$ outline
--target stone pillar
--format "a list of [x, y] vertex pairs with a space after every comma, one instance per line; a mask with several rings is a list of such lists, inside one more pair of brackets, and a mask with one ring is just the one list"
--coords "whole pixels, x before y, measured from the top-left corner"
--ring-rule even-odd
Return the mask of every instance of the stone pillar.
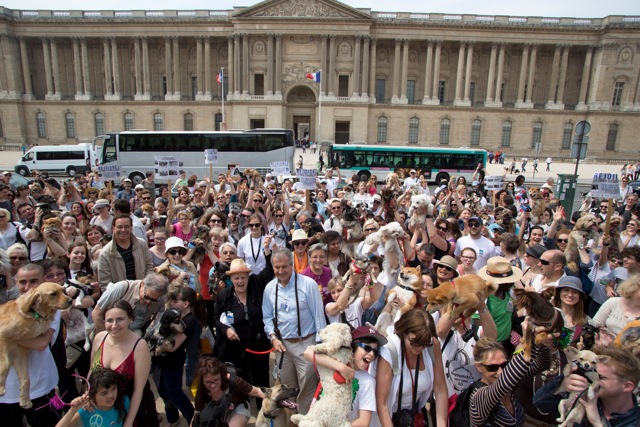
[[4, 34], [0, 39], [0, 48], [1, 52], [0, 61], [0, 80], [6, 79], [6, 87], [1, 84], [2, 88], [1, 98], [15, 100], [22, 99], [22, 93], [19, 75], [18, 53], [19, 45], [18, 40], [14, 35]]
[[46, 87], [47, 92], [44, 99], [48, 100], [53, 99], [53, 80], [51, 66], [51, 60], [49, 40], [48, 38], [42, 38], [43, 52], [45, 73]]
[[441, 53], [442, 41], [438, 39], [435, 43], [435, 47], [434, 60], [433, 59], [434, 64], [432, 92], [432, 100], [431, 105], [440, 105], [440, 100], [438, 96], [439, 80], [440, 69], [441, 57]]
[[[172, 57], [173, 63], [173, 76], [174, 80], [173, 87], [173, 99], [179, 101], [181, 100], [181, 85], [180, 62], [180, 53], [179, 38], [174, 36], [173, 41]], [[147, 67], [145, 67], [145, 80], [147, 76], [147, 70], [149, 70], [149, 78], [150, 76], [150, 71], [148, 65], [148, 52], [147, 55]]]
[[240, 47], [240, 40], [241, 34], [234, 34], [234, 78], [234, 96], [240, 96], [240, 85], [241, 87], [240, 72], [241, 68], [240, 66], [241, 62]]
[[640, 74], [639, 72], [636, 81], [636, 89], [633, 104], [633, 110], [636, 111], [640, 111]]
[[19, 39], [21, 58], [22, 71], [24, 84], [24, 91], [23, 100], [34, 100], [32, 85], [29, 60], [26, 39], [22, 37]]
[[431, 80], [433, 65], [433, 41], [427, 41], [427, 51], [425, 68], [424, 89], [424, 93], [423, 97], [422, 104], [428, 104], [431, 99]]
[[529, 68], [527, 86], [527, 94], [525, 102], [527, 108], [533, 108], [533, 95], [534, 83], [535, 71], [537, 55], [537, 45], [533, 45], [530, 53], [529, 64]]
[[369, 81], [369, 64], [370, 36], [364, 36], [364, 43], [363, 52], [362, 67], [361, 90], [361, 99], [368, 102], [369, 97], [368, 96], [369, 91], [368, 87]]
[[279, 98], [277, 99], [282, 99], [282, 34], [277, 34], [276, 37], [276, 80], [275, 84], [276, 88], [276, 92], [275, 95]]
[[165, 73], [166, 89], [166, 93], [163, 98], [166, 100], [173, 100], [173, 84], [172, 61], [172, 56], [171, 52], [172, 48], [172, 42], [170, 37], [164, 37], [165, 47]]
[[83, 100], [82, 74], [82, 68], [79, 41], [77, 38], [73, 38], [72, 41], [73, 53], [74, 75], [75, 90], [76, 90], [75, 96], [75, 100]]
[[353, 89], [352, 98], [359, 98], [360, 94], [360, 67], [361, 55], [362, 35], [356, 35], [354, 38], [355, 49], [354, 50], [353, 80]]
[[598, 110], [608, 110], [610, 106], [609, 100], [603, 101], [598, 101], [598, 91], [602, 74], [606, 71], [606, 66], [602, 66], [602, 60], [604, 53], [605, 45], [599, 45], [596, 49], [595, 57], [592, 62], [592, 69], [589, 93], [589, 109]]
[[556, 45], [554, 50], [554, 54], [551, 71], [547, 98], [546, 109], [554, 109], [556, 101], [556, 93], [559, 64], [560, 63], [561, 45]]
[[493, 96], [495, 72], [495, 65], [497, 53], [497, 43], [492, 43], [491, 47], [491, 51], [489, 61], [489, 68], [486, 87], [486, 92], [485, 107], [488, 104], [493, 102]]
[[558, 86], [558, 94], [556, 104], [557, 109], [564, 109], [564, 102], [563, 104], [565, 86], [566, 82], [566, 78], [568, 65], [568, 58], [570, 49], [570, 45], [564, 45], [563, 49], [560, 70], [560, 76]]
[[467, 46], [466, 71], [465, 72], [464, 97], [464, 104], [459, 104], [466, 106], [471, 106], [470, 93], [471, 75], [472, 71], [473, 59], [473, 43], [468, 43]]
[[396, 39], [395, 41], [394, 58], [394, 62], [392, 78], [393, 78], [392, 89], [392, 93], [391, 104], [397, 104], [399, 100], [398, 96], [400, 79], [400, 61], [401, 43], [401, 39]]
[[335, 35], [331, 34], [329, 37], [330, 44], [329, 53], [329, 68], [326, 73], [328, 84], [328, 97], [335, 97], [335, 70], [336, 48], [336, 44]]
[[228, 81], [227, 88], [227, 94], [230, 98], [234, 92], [234, 87], [235, 81], [234, 77], [235, 69], [235, 36], [230, 36], [227, 38], [228, 52], [228, 61], [226, 73]]
[[[266, 96], [270, 98], [273, 94], [274, 72], [274, 35], [269, 33], [267, 41], [267, 64], [265, 76], [265, 82]], [[324, 43], [325, 41], [325, 36], [322, 36], [321, 40], [323, 52], [323, 58], [326, 54]], [[321, 85], [324, 84], [324, 78], [321, 78]], [[324, 67], [324, 63], [322, 63], [321, 67]]]
[[54, 95], [56, 98], [56, 100], [60, 100], [62, 96], [61, 89], [60, 77], [58, 55], [56, 39], [52, 38], [50, 41], [51, 45], [51, 51], [52, 71], [54, 87]]
[[115, 37], [111, 39], [113, 74], [113, 79], [114, 91], [112, 99], [115, 100], [121, 100], [121, 85], [119, 67], [119, 59], [117, 41], [119, 41]]
[[524, 97], [526, 76], [528, 60], [529, 49], [529, 45], [525, 45], [523, 49], [521, 60], [519, 76], [518, 85], [517, 99], [515, 104], [516, 108], [522, 108], [520, 107], [524, 102]]
[[143, 97], [146, 101], [151, 99], [150, 74], [149, 51], [148, 46], [148, 40], [145, 36], [142, 40], [142, 55], [143, 77]]
[[108, 37], [103, 40], [103, 53], [105, 76], [105, 82], [104, 100], [111, 100], [113, 94], [112, 79], [112, 75], [111, 64], [112, 66], [111, 57], [111, 51]]
[[135, 69], [135, 78], [136, 92], [134, 98], [136, 100], [143, 100], [144, 98], [142, 92], [143, 84], [141, 58], [141, 40], [138, 36], [134, 40]]
[[586, 102], [587, 98], [587, 92], [592, 60], [593, 49], [591, 46], [587, 46], [585, 56], [585, 62], [584, 62], [582, 75], [580, 88], [578, 100], [578, 104], [576, 106], [576, 110], [581, 111], [587, 110], [587, 106]]
[[249, 53], [249, 35], [244, 33], [243, 37], [242, 52], [242, 58], [243, 64], [242, 68], [243, 78], [243, 86], [242, 95], [249, 95], [250, 81]]
[[402, 64], [401, 79], [401, 90], [399, 102], [401, 104], [408, 104], [407, 94], [408, 64], [409, 50], [410, 44], [410, 40], [403, 40]]
[[86, 38], [81, 38], [80, 41], [82, 60], [82, 68], [84, 89], [83, 98], [85, 100], [92, 100], [91, 89], [90, 77], [89, 58], [88, 53], [87, 42]]
[[502, 106], [501, 96], [502, 84], [504, 65], [504, 61], [505, 51], [506, 47], [504, 43], [500, 43], [500, 50], [498, 56], [498, 69], [495, 86], [494, 96], [495, 100], [491, 106], [501, 108]]
[[196, 81], [197, 91], [195, 97], [196, 100], [203, 100], [203, 87], [202, 83], [203, 67], [203, 60], [204, 62], [203, 53], [203, 42], [202, 37], [196, 37]]
[[375, 102], [376, 100], [375, 95], [376, 97], [376, 69], [377, 47], [377, 38], [372, 38], [371, 41], [370, 65], [369, 83], [370, 102]]
[[458, 105], [462, 99], [461, 97], [464, 65], [465, 42], [461, 42], [459, 46], [458, 62], [457, 66], [456, 83], [455, 90], [454, 105]]
[[204, 76], [204, 88], [205, 92], [203, 98], [203, 99], [207, 101], [211, 101], [212, 97], [211, 90], [211, 72], [212, 68], [211, 59], [211, 54], [210, 37], [206, 36], [204, 39]]

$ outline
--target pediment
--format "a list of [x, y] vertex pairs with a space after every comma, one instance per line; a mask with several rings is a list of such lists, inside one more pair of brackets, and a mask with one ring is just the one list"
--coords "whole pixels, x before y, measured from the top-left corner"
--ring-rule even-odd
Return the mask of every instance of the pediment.
[[234, 18], [262, 17], [293, 18], [318, 18], [370, 20], [372, 19], [370, 15], [335, 0], [267, 0], [252, 6], [245, 8], [234, 14]]

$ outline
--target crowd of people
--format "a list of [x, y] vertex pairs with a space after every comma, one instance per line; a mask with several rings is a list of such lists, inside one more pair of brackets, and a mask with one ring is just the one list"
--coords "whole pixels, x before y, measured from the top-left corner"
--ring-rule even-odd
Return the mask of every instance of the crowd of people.
[[[570, 392], [582, 392], [590, 385], [579, 373], [564, 374], [568, 361], [561, 348], [595, 328], [595, 352], [610, 361], [597, 367], [601, 386], [594, 404], [585, 401], [585, 425], [635, 426], [640, 415], [634, 391], [640, 380], [640, 360], [629, 350], [611, 344], [630, 321], [640, 319], [640, 207], [637, 194], [627, 189], [629, 176], [623, 175], [619, 200], [586, 200], [581, 209], [568, 216], [554, 194], [553, 179], [540, 187], [527, 185], [522, 174], [498, 191], [484, 191], [484, 172], [479, 166], [470, 186], [462, 176], [430, 186], [414, 169], [403, 179], [391, 172], [381, 187], [376, 176], [362, 181], [331, 169], [317, 179], [317, 189], [308, 194], [288, 178], [281, 182], [271, 177], [219, 175], [215, 180], [182, 174], [172, 189], [156, 185], [153, 171], [136, 186], [128, 179], [104, 186], [93, 173], [60, 183], [35, 171], [31, 185], [11, 189], [9, 171], [0, 176], [0, 304], [15, 299], [46, 282], [61, 284], [75, 298], [73, 309], [57, 315], [46, 335], [20, 344], [32, 349], [29, 359], [32, 409], [19, 407], [19, 383], [12, 369], [0, 405], [3, 425], [21, 427], [24, 416], [30, 426], [80, 425], [141, 426], [177, 425], [182, 417], [192, 426], [211, 425], [211, 412], [231, 426], [248, 425], [250, 395], [259, 407], [272, 372], [286, 385], [298, 389], [298, 413], [307, 414], [318, 385], [315, 362], [336, 370], [347, 380], [357, 382], [350, 418], [353, 426], [388, 426], [422, 425], [429, 416], [437, 427], [447, 426], [455, 399], [471, 386], [468, 420], [471, 426], [557, 425], [558, 402]], [[473, 273], [497, 285], [496, 293], [480, 299], [471, 318], [452, 319], [449, 309], [427, 312], [429, 290]], [[550, 333], [543, 342], [535, 341], [529, 359], [520, 350], [531, 331], [513, 296], [516, 288], [545, 295], [564, 321], [563, 340]], [[341, 364], [307, 349], [319, 340], [319, 331], [335, 321], [351, 325], [353, 363]], [[143, 338], [150, 325], [170, 309], [178, 313], [184, 325], [171, 350], [157, 355]], [[422, 288], [415, 292], [416, 304], [384, 331], [373, 328], [381, 314], [399, 309], [406, 301], [386, 298], [407, 271], [417, 272]], [[396, 242], [402, 254], [386, 253], [385, 240], [367, 239], [391, 226], [402, 231]], [[412, 198], [426, 196], [434, 212], [417, 226], [411, 215]], [[90, 343], [83, 332], [71, 312], [81, 313], [94, 327]], [[57, 395], [69, 403], [60, 408], [48, 404]], [[366, 272], [354, 267], [363, 258], [370, 264]], [[165, 417], [158, 416], [156, 400], [163, 400]], [[193, 399], [183, 388], [194, 384]], [[94, 414], [99, 414], [106, 423], [96, 424]], [[276, 351], [275, 366], [268, 352]]]

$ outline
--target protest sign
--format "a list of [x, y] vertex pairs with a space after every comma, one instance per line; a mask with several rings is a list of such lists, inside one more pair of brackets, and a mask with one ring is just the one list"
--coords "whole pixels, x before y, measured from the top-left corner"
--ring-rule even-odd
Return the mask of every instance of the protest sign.
[[620, 188], [618, 176], [616, 173], [595, 173], [593, 177], [591, 193], [592, 197], [601, 199], [605, 199], [609, 198], [618, 199], [621, 197], [620, 192]]
[[486, 176], [484, 180], [484, 186], [485, 190], [490, 191], [498, 191], [502, 189], [503, 185], [503, 177], [501, 176]]
[[100, 180], [104, 181], [107, 180], [118, 180], [121, 176], [121, 171], [119, 165], [100, 165], [97, 167]]
[[205, 160], [205, 164], [217, 164], [218, 162], [218, 150], [216, 149], [206, 149], [205, 151], [204, 149]]
[[274, 161], [276, 162], [271, 162], [270, 166], [272, 170], [272, 174], [278, 176], [282, 176], [287, 175], [290, 173], [290, 169], [289, 162], [287, 161]]
[[317, 189], [316, 181], [317, 173], [317, 169], [297, 169], [296, 172], [300, 184], [299, 188], [307, 190], [313, 190]]
[[182, 157], [170, 156], [155, 156], [155, 171], [158, 176], [162, 178], [169, 179], [176, 179], [180, 176], [179, 172], [182, 168], [184, 166]]

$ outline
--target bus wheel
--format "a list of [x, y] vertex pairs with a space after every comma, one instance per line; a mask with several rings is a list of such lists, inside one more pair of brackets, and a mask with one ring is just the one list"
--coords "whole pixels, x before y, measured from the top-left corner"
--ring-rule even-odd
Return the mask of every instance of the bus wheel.
[[70, 177], [74, 177], [76, 174], [76, 168], [73, 166], [69, 166], [66, 171], [67, 173]]
[[24, 167], [18, 167], [17, 169], [17, 173], [24, 177], [29, 176], [29, 172], [28, 168]]
[[364, 170], [357, 173], [360, 181], [368, 181], [371, 175], [369, 171]]
[[440, 185], [440, 184], [443, 179], [447, 181], [448, 182], [450, 178], [449, 174], [445, 172], [442, 172], [437, 174], [435, 182], [436, 185]]
[[143, 174], [137, 172], [135, 173], [130, 174], [129, 179], [131, 179], [133, 186], [140, 184], [141, 184], [145, 177]]

